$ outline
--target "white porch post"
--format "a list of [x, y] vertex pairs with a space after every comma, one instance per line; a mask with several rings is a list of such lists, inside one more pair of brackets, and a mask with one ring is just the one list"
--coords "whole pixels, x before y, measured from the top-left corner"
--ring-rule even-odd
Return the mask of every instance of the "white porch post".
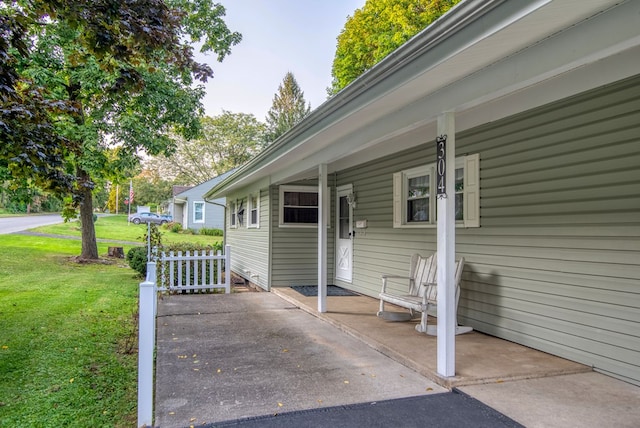
[[153, 386], [156, 312], [157, 311], [156, 262], [148, 262], [146, 280], [139, 284], [139, 342], [138, 365], [138, 426], [152, 426], [153, 414]]
[[[455, 331], [456, 327], [455, 288], [455, 151], [455, 114], [451, 112], [446, 112], [438, 117], [437, 128], [438, 137], [436, 145], [441, 154], [444, 148], [446, 154], [445, 169], [445, 175], [446, 195], [438, 195], [437, 204], [437, 306], [438, 310], [437, 325], [437, 373], [446, 377], [455, 376]], [[441, 146], [441, 140], [445, 140], [445, 146]], [[442, 163], [437, 167], [442, 169]]]
[[328, 220], [329, 196], [327, 170], [327, 164], [319, 164], [318, 194], [318, 312], [322, 313], [326, 312], [327, 280], [327, 232]]

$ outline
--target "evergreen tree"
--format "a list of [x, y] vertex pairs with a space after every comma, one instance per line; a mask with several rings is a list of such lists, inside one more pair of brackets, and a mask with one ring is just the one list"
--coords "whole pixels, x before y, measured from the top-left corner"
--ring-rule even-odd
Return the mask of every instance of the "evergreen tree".
[[291, 72], [287, 72], [282, 83], [278, 88], [278, 92], [274, 96], [273, 103], [267, 115], [266, 119], [268, 130], [266, 137], [267, 142], [273, 142], [299, 122], [311, 111], [311, 105], [306, 103], [303, 92], [300, 88], [294, 76]]

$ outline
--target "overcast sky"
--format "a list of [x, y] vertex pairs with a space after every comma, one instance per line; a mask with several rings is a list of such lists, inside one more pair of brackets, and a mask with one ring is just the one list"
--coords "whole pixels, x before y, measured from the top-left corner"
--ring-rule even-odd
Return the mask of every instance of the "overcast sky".
[[275, 94], [287, 71], [292, 71], [306, 99], [314, 110], [327, 99], [326, 88], [331, 84], [331, 69], [336, 47], [336, 38], [344, 26], [347, 16], [352, 15], [355, 10], [364, 6], [365, 0], [220, 0], [227, 10], [225, 21], [231, 30], [240, 32], [243, 36], [241, 43], [232, 48], [232, 53], [219, 64], [213, 55], [198, 57], [199, 61], [208, 63], [213, 69], [215, 77], [206, 84], [207, 94], [203, 101], [208, 116], [220, 115], [223, 109], [235, 113], [253, 113], [259, 121], [264, 121]]

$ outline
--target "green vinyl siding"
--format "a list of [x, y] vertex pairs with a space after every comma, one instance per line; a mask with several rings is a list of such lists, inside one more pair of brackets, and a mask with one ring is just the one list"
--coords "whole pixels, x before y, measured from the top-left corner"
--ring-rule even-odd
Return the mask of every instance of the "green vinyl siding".
[[[311, 285], [317, 285], [318, 275], [318, 232], [317, 227], [279, 227], [279, 186], [271, 186], [271, 224], [272, 234], [271, 257], [272, 274], [271, 281], [272, 286]], [[331, 224], [328, 233], [328, 278], [333, 278], [333, 234], [334, 228]], [[317, 181], [303, 182], [287, 183], [292, 185], [317, 186]], [[332, 201], [334, 192], [330, 191], [330, 201]], [[330, 211], [330, 223], [332, 223], [332, 211]], [[333, 209], [333, 201], [330, 208]]]
[[[634, 78], [456, 135], [457, 155], [480, 153], [481, 228], [456, 228], [456, 253], [466, 258], [458, 316], [460, 321], [481, 331], [593, 366], [598, 370], [640, 385], [640, 78]], [[379, 291], [381, 273], [407, 274], [409, 257], [413, 252], [430, 253], [436, 249], [436, 229], [404, 229], [392, 228], [392, 173], [435, 161], [435, 150], [432, 136], [425, 136], [425, 145], [339, 172], [336, 185], [352, 184], [359, 198], [353, 220], [368, 219], [368, 229], [357, 232], [354, 242], [354, 267], [353, 284], [338, 284], [375, 297]], [[393, 282], [392, 287], [399, 292], [402, 284]]]
[[640, 175], [640, 79], [635, 78], [466, 133], [458, 139], [481, 151], [482, 229], [468, 231], [458, 240], [457, 251], [474, 261], [465, 277], [465, 289], [459, 311], [462, 320], [484, 331], [581, 362], [623, 379], [640, 384]]
[[[245, 214], [243, 225], [236, 228], [230, 228], [228, 211], [226, 217], [226, 243], [232, 247], [231, 264], [233, 272], [265, 290], [269, 290], [269, 227], [270, 217], [268, 189], [260, 190], [259, 207], [259, 228], [247, 227], [248, 209]], [[245, 207], [247, 207], [247, 199], [249, 192], [230, 195], [227, 199], [229, 201], [245, 199]]]

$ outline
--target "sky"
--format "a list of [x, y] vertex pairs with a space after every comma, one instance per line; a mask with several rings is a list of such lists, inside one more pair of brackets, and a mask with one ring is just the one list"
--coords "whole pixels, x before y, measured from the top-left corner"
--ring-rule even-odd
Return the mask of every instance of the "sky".
[[225, 21], [230, 30], [241, 32], [243, 39], [220, 64], [214, 55], [196, 55], [198, 62], [206, 62], [214, 70], [214, 77], [205, 84], [206, 94], [203, 100], [206, 115], [213, 117], [222, 114], [223, 110], [235, 113], [250, 113], [263, 123], [286, 72], [291, 71], [304, 94], [304, 98], [314, 110], [327, 99], [326, 89], [331, 83], [331, 68], [336, 48], [337, 39], [347, 19], [356, 9], [364, 7], [365, 0], [218, 0], [226, 9]]

